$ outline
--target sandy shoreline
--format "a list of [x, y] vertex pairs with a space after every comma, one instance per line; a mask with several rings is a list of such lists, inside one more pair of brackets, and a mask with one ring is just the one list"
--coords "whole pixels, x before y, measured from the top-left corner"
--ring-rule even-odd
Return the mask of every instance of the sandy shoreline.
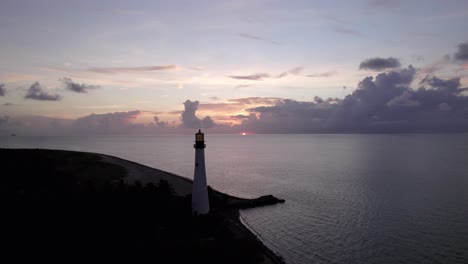
[[191, 194], [192, 180], [186, 178], [169, 172], [164, 171], [144, 165], [138, 163], [113, 156], [104, 154], [97, 154], [106, 162], [118, 165], [124, 167], [127, 171], [127, 177], [123, 180], [129, 183], [134, 183], [135, 181], [139, 181], [143, 184], [152, 183], [158, 184], [160, 180], [166, 180], [173, 188], [176, 194], [180, 196], [183, 196]]
[[[157, 169], [131, 161], [105, 154], [97, 154], [106, 162], [118, 165], [124, 167], [127, 172], [127, 176], [124, 180], [129, 183], [132, 183], [139, 180], [143, 185], [151, 182], [156, 184], [161, 180], [165, 180], [173, 187], [175, 194], [182, 196], [190, 195], [192, 190], [192, 180], [175, 174]], [[256, 240], [262, 245], [264, 258], [264, 263], [285, 263], [284, 259], [277, 253], [268, 248], [258, 235], [242, 220], [238, 211], [233, 214], [229, 214], [227, 217], [231, 218], [230, 224], [230, 228], [240, 235], [249, 237]], [[219, 195], [222, 195], [234, 203], [247, 201], [250, 199], [235, 197], [218, 191], [214, 191]]]

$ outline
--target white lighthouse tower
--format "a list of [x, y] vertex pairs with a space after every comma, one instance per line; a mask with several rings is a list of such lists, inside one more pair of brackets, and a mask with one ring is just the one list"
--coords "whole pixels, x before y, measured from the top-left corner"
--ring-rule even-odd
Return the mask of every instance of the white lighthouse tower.
[[192, 195], [192, 214], [196, 215], [205, 214], [209, 213], [209, 204], [206, 175], [205, 162], [204, 150], [206, 146], [204, 139], [204, 134], [199, 130], [195, 135], [195, 142], [194, 146], [195, 150], [195, 162], [194, 177]]

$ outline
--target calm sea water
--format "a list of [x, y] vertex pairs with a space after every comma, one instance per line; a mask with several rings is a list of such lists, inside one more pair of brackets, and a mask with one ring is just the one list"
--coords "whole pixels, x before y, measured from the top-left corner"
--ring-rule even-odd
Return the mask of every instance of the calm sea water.
[[[207, 144], [206, 153], [208, 182], [216, 189], [239, 196], [248, 197], [270, 194], [287, 199], [285, 204], [242, 211], [242, 218], [264, 241], [268, 246], [282, 255], [288, 263], [468, 263], [468, 134], [450, 135], [206, 135]], [[114, 155], [191, 178], [193, 174], [194, 151], [192, 135], [159, 136], [38, 137], [0, 137], [0, 147], [21, 148], [48, 148], [96, 152]]]

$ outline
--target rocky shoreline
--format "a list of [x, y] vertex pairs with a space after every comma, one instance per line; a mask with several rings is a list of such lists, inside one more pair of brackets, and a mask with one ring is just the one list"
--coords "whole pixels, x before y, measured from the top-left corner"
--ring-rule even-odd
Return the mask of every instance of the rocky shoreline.
[[[209, 187], [209, 193], [210, 199], [214, 198], [221, 200], [225, 203], [222, 210], [221, 215], [227, 219], [228, 227], [232, 231], [249, 239], [260, 245], [264, 255], [267, 259], [266, 263], [284, 264], [285, 262], [281, 256], [266, 246], [254, 232], [242, 222], [239, 211], [239, 209], [245, 209], [284, 203], [285, 199], [280, 199], [272, 195], [266, 195], [251, 199], [241, 198], [226, 194]], [[131, 161], [108, 155], [103, 154], [99, 154], [104, 161], [123, 166], [127, 171], [126, 181], [141, 181], [144, 183], [155, 182], [161, 179], [169, 180], [171, 184], [180, 187], [175, 189], [175, 192], [181, 195], [188, 195], [191, 191], [192, 180], [178, 175], [157, 169]]]

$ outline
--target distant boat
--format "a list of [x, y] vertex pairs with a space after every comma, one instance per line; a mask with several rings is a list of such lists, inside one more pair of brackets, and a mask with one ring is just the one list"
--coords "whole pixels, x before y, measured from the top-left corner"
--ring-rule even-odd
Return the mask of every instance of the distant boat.
[[16, 134], [12, 133], [11, 136], [16, 136]]

